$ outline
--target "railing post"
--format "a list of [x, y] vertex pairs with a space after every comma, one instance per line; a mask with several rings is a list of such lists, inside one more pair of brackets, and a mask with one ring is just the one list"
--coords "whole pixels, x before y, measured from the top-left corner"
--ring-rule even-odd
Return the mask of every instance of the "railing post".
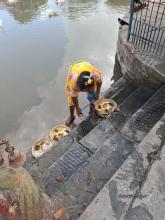
[[135, 4], [134, 0], [131, 0], [130, 6], [129, 19], [129, 26], [127, 40], [128, 42], [130, 37], [132, 24], [134, 9], [134, 4]]

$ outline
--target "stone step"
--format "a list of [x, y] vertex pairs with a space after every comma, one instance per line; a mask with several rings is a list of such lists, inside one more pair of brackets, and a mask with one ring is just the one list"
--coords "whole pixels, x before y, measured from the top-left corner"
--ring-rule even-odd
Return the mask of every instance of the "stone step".
[[125, 85], [113, 95], [108, 98], [110, 98], [114, 100], [115, 100], [118, 105], [122, 103], [124, 99], [125, 100], [132, 92], [133, 94], [133, 92], [136, 88], [132, 83], [128, 83]]
[[[97, 194], [105, 184], [117, 170], [122, 164], [129, 155], [133, 152], [134, 148], [134, 144], [130, 141], [124, 138], [120, 133], [116, 131], [112, 137], [102, 144], [100, 148], [90, 157], [84, 163], [77, 172], [75, 172], [67, 179], [62, 182], [60, 188], [53, 186], [51, 187], [52, 191], [51, 199], [52, 199], [57, 209], [62, 205], [65, 209], [69, 216], [69, 219], [73, 219], [76, 220], [80, 214], [84, 210]], [[48, 184], [52, 185], [52, 181]]]
[[110, 85], [109, 89], [107, 89], [104, 95], [105, 98], [108, 98], [112, 96], [119, 90], [125, 86], [125, 85], [129, 82], [125, 80], [124, 77], [121, 77], [119, 80], [111, 85]]
[[[76, 136], [78, 140], [82, 139], [85, 136], [97, 125], [103, 120], [102, 118], [95, 113], [93, 113], [90, 115], [82, 122], [81, 123], [76, 130]], [[122, 79], [120, 80], [122, 81], [118, 80], [124, 84], [119, 84], [117, 87], [120, 85], [121, 87], [119, 91], [117, 90], [116, 89], [116, 84], [118, 84], [118, 81], [116, 82], [114, 86], [115, 90], [113, 91], [112, 89], [108, 96], [105, 97], [107, 98], [111, 98], [116, 101], [119, 106], [136, 88], [133, 84], [129, 83], [125, 84], [122, 82], [126, 80]]]
[[[83, 146], [77, 143], [75, 143], [70, 147], [71, 148], [67, 151], [58, 159], [52, 164], [51, 164], [46, 171], [42, 173], [42, 178], [41, 183], [42, 181], [42, 186], [44, 186], [45, 191], [50, 197], [55, 191], [56, 189], [61, 190], [61, 186], [63, 182], [67, 181], [67, 180], [72, 174], [78, 170], [87, 163], [87, 160], [91, 155]], [[63, 179], [61, 184], [61, 181], [56, 180], [56, 177], [62, 177]]]
[[[95, 113], [94, 113], [89, 116], [83, 121], [71, 132], [70, 136], [65, 137], [65, 138], [54, 145], [51, 150], [47, 152], [42, 156], [39, 158], [33, 158], [30, 151], [26, 154], [27, 158], [26, 162], [24, 166], [30, 173], [37, 182], [43, 170], [47, 168], [55, 161], [63, 155], [65, 151], [67, 151], [70, 147], [73, 141], [73, 137], [74, 137], [78, 140], [79, 140], [83, 137], [90, 131], [98, 124], [102, 121], [102, 118]], [[113, 95], [117, 92], [117, 88], [121, 88], [127, 84], [127, 81], [123, 78], [121, 78], [121, 79], [112, 85], [110, 90], [110, 94]], [[132, 88], [131, 86], [128, 87]], [[119, 95], [115, 96], [118, 97], [118, 96]]]
[[120, 106], [120, 110], [128, 115], [130, 115], [136, 112], [138, 108], [140, 108], [155, 92], [160, 88], [161, 84], [152, 84], [148, 82], [149, 83], [144, 83], [144, 84], [137, 88], [135, 92], [130, 94], [127, 99], [125, 99]]
[[[102, 219], [107, 220], [112, 220], [127, 219], [131, 220], [136, 219], [158, 219], [163, 220], [163, 216], [165, 216], [164, 193], [164, 178], [165, 174], [163, 170], [165, 159], [155, 162], [156, 170], [154, 167], [151, 169], [151, 173], [147, 178], [145, 183], [148, 167], [150, 166], [150, 161], [146, 158], [148, 158], [148, 154], [154, 151], [159, 150], [165, 133], [165, 114], [156, 124], [150, 131], [140, 144], [136, 148], [136, 149], [125, 161], [122, 165], [106, 184], [91, 203], [86, 209], [78, 220], [98, 220]], [[144, 181], [145, 184], [142, 190], [140, 189]], [[127, 214], [127, 218], [123, 218], [126, 216]], [[165, 146], [163, 152], [165, 151]], [[150, 218], [149, 216], [154, 216]], [[152, 169], [154, 169], [153, 173]]]
[[131, 95], [127, 97], [127, 99], [123, 101], [121, 105], [117, 108], [121, 111], [112, 113], [110, 117], [107, 119], [103, 121], [92, 130], [83, 138], [81, 139], [80, 143], [82, 143], [86, 148], [90, 149], [93, 153], [108, 139], [117, 131], [115, 130], [121, 130], [124, 124], [128, 118], [132, 116], [132, 114], [138, 110], [156, 91], [158, 87], [154, 87], [145, 84], [135, 90]]
[[27, 169], [32, 176], [34, 180], [36, 180], [38, 183], [40, 180], [41, 175], [42, 177], [42, 171], [44, 171], [46, 169], [55, 161], [61, 156], [62, 156], [64, 152], [68, 150], [72, 144], [73, 144], [74, 140], [72, 136], [69, 135], [65, 137], [56, 144], [55, 143], [51, 150], [45, 153], [45, 154], [38, 158], [34, 158], [31, 153], [31, 152], [28, 153], [26, 163], [22, 166]]
[[[125, 100], [125, 104], [120, 107], [125, 110], [123, 115], [122, 111], [118, 112], [114, 112], [110, 117], [103, 121], [98, 125], [86, 136], [80, 141], [80, 144], [91, 152], [95, 154], [90, 157], [77, 172], [72, 173], [69, 178], [65, 180], [61, 183], [65, 190], [64, 194], [56, 187], [51, 187], [54, 191], [52, 198], [55, 202], [56, 208], [62, 203], [68, 211], [70, 215], [76, 219], [79, 211], [80, 213], [89, 203], [106, 182], [116, 171], [124, 161], [130, 153], [132, 153], [134, 149], [134, 143], [124, 138], [119, 131], [119, 127], [122, 127], [127, 119], [126, 109], [125, 105], [129, 110], [132, 102], [133, 108], [129, 112], [133, 113], [140, 107], [144, 104], [146, 100], [152, 96], [152, 95], [157, 89], [150, 86], [145, 85], [135, 90], [135, 92], [127, 98], [128, 104]], [[68, 210], [70, 206], [74, 207], [74, 211], [70, 211]], [[88, 178], [90, 183], [88, 186]], [[121, 89], [124, 90], [125, 86]], [[135, 95], [133, 100], [133, 94]]]
[[163, 85], [136, 113], [131, 117], [125, 125], [122, 130], [122, 133], [128, 138], [133, 141], [135, 141], [140, 142], [154, 125], [161, 117], [165, 111], [165, 85]]

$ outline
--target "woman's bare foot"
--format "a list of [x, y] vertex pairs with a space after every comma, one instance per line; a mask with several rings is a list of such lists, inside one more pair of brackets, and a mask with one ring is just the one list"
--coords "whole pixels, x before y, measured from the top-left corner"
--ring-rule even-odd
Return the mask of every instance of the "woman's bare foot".
[[71, 117], [70, 115], [69, 118], [65, 121], [65, 125], [69, 127], [74, 121], [75, 120], [75, 116]]

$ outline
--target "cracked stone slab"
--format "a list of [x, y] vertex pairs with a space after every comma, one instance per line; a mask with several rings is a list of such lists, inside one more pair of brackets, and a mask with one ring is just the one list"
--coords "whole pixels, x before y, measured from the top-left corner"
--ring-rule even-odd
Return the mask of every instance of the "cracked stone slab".
[[[159, 149], [161, 142], [163, 136], [165, 132], [165, 114], [156, 124], [151, 130], [141, 143], [137, 146], [135, 151], [129, 156], [118, 170], [110, 179], [88, 207], [86, 209], [80, 217], [79, 220], [103, 220], [120, 220], [124, 218], [137, 191], [140, 190], [140, 185], [144, 178], [147, 168], [149, 164], [147, 157], [148, 153], [152, 152]], [[146, 198], [146, 193], [139, 193], [139, 199], [136, 199], [135, 202], [137, 201], [137, 205], [133, 211], [131, 210], [129, 214], [129, 220], [148, 220], [152, 219], [155, 220], [160, 218], [148, 218], [152, 216], [152, 212], [148, 209], [144, 210], [146, 206], [139, 205], [140, 201], [142, 204], [144, 199], [150, 206], [152, 210], [153, 205], [148, 202], [148, 198], [152, 197], [156, 204], [156, 200], [160, 194], [156, 197], [157, 189], [153, 195], [152, 193], [153, 189], [153, 185], [149, 183], [155, 182], [154, 188], [160, 186], [164, 185], [165, 181], [164, 180], [165, 174], [163, 170], [162, 178], [156, 178], [156, 173], [152, 175], [151, 179], [147, 179], [148, 183], [149, 184], [145, 184], [146, 190], [151, 187], [149, 191], [151, 193]], [[160, 174], [164, 166], [164, 161], [162, 168], [159, 173]], [[160, 195], [161, 199], [165, 197], [165, 193], [164, 196]], [[155, 164], [162, 162], [160, 161], [156, 161]], [[161, 183], [156, 187], [157, 182]], [[161, 204], [164, 206], [165, 202]], [[144, 215], [147, 218], [143, 218]], [[162, 217], [160, 220], [164, 220]], [[165, 209], [163, 209], [163, 214]], [[149, 201], [152, 203], [153, 201]]]
[[101, 148], [94, 153], [87, 161], [83, 167], [72, 175], [64, 184], [63, 187], [66, 191], [62, 192], [60, 190], [56, 190], [52, 197], [51, 197], [56, 207], [59, 207], [61, 203], [66, 209], [70, 219], [77, 220], [78, 217], [93, 199], [101, 189], [103, 186], [122, 164], [127, 157], [133, 152], [134, 148], [133, 143], [127, 140], [120, 135], [117, 131], [113, 136], [113, 138], [109, 139], [103, 143]]
[[122, 131], [123, 134], [130, 139], [135, 141], [140, 142], [154, 125], [161, 117], [165, 111], [165, 85], [163, 85], [146, 103], [130, 118], [123, 128]]
[[165, 220], [165, 168], [164, 170], [165, 164], [165, 144], [164, 146], [161, 155], [161, 160], [158, 160], [154, 162], [149, 173], [146, 181], [143, 187], [135, 201], [134, 201], [132, 209], [128, 211], [128, 220], [142, 220], [140, 219], [149, 220]]

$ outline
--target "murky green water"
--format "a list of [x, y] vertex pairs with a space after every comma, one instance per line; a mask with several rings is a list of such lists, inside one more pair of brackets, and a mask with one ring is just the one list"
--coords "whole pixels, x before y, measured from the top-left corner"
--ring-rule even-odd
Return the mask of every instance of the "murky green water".
[[[88, 60], [102, 70], [104, 79], [103, 90], [109, 85], [113, 69], [118, 31], [118, 26], [117, 18], [122, 16], [128, 9], [128, 0], [113, 0], [109, 1], [99, 0], [66, 0], [63, 5], [57, 5], [55, 0], [0, 0], [0, 99], [0, 138], [5, 137], [9, 138], [11, 143], [27, 150], [35, 140], [48, 134], [50, 128], [56, 124], [63, 123], [67, 116], [67, 98], [64, 91], [67, 69], [74, 61], [82, 59]], [[49, 18], [49, 13], [56, 10], [59, 16]], [[82, 97], [81, 106], [88, 103]]]

